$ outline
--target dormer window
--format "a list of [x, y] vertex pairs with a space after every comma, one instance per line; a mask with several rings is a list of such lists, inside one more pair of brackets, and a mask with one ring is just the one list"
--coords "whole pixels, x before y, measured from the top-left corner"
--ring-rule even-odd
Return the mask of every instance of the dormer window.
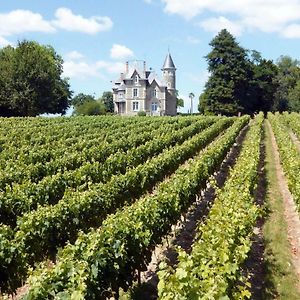
[[139, 76], [137, 75], [135, 75], [135, 84], [138, 84], [139, 80]]

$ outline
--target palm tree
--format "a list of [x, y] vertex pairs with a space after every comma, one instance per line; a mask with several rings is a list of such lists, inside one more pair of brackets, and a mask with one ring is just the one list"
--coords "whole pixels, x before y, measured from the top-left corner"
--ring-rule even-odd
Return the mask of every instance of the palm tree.
[[190, 112], [192, 115], [193, 111], [193, 98], [196, 96], [192, 93], [193, 92], [189, 93], [189, 97], [191, 100], [191, 105]]

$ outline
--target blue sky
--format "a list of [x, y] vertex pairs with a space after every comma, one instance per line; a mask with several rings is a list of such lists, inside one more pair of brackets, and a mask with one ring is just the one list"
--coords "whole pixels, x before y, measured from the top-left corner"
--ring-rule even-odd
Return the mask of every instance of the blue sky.
[[42, 44], [51, 44], [64, 59], [64, 75], [70, 78], [71, 88], [75, 94], [80, 92], [94, 94], [98, 97], [105, 91], [111, 89], [111, 81], [117, 78], [120, 71], [123, 71], [126, 59], [139, 59], [146, 60], [148, 69], [150, 67], [160, 74], [162, 65], [169, 48], [177, 69], [177, 88], [181, 97], [185, 98], [185, 107], [182, 111], [189, 109], [188, 93], [192, 92], [196, 95], [193, 108], [197, 107], [198, 99], [207, 78], [207, 64], [204, 57], [210, 50], [209, 42], [220, 29], [227, 28], [244, 48], [259, 50], [264, 58], [275, 60], [281, 55], [288, 55], [300, 60], [300, 0], [150, 0], [84, 0], [62, 1], [14, 0], [4, 1], [0, 0], [0, 47], [10, 44], [16, 45], [17, 41], [24, 39], [35, 40]]

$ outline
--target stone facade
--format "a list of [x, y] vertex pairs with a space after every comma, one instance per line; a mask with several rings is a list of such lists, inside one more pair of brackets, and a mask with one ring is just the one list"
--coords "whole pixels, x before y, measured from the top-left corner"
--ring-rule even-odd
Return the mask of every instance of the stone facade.
[[169, 52], [162, 69], [162, 80], [160, 80], [154, 72], [150, 70], [146, 70], [146, 65], [145, 61], [126, 62], [125, 73], [121, 73], [119, 79], [114, 82], [113, 91], [113, 99], [115, 112], [121, 115], [137, 115], [139, 111], [144, 111], [148, 115], [159, 116], [166, 115], [170, 115], [172, 116], [177, 114], [176, 101], [176, 68]]

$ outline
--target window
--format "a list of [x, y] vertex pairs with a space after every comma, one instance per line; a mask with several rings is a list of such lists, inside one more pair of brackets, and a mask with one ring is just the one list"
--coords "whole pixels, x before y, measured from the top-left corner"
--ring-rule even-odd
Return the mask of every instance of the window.
[[135, 83], [137, 84], [139, 81], [139, 76], [137, 74], [135, 77]]
[[153, 91], [153, 97], [157, 97], [157, 90], [155, 88]]
[[139, 109], [139, 102], [135, 101], [131, 103], [133, 104], [133, 106], [133, 108], [132, 106], [133, 111], [138, 111]]
[[123, 99], [124, 98], [124, 94], [123, 93], [119, 93], [118, 97], [119, 95], [119, 99]]
[[139, 89], [135, 88], [133, 90], [133, 97], [137, 97], [138, 95], [138, 90]]
[[152, 112], [156, 112], [158, 107], [157, 103], [155, 102], [154, 101], [151, 105], [151, 108]]

